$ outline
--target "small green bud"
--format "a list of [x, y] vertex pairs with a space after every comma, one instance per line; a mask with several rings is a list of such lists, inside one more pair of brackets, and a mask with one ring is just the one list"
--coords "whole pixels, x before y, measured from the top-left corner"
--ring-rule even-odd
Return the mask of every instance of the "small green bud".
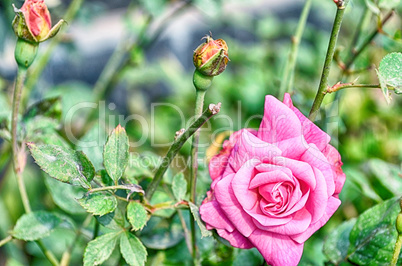
[[205, 91], [206, 90], [211, 86], [213, 78], [213, 76], [207, 76], [201, 73], [197, 70], [195, 70], [193, 77], [193, 83], [196, 89], [197, 90], [201, 90]]
[[211, 36], [206, 36], [206, 42], [202, 44], [194, 51], [193, 60], [195, 66], [197, 70], [201, 73], [206, 76], [214, 76], [218, 75], [224, 71], [229, 60], [228, 53], [228, 47], [225, 41], [221, 39], [213, 40]]
[[15, 49], [15, 59], [19, 67], [28, 68], [33, 62], [36, 56], [38, 48], [38, 43], [34, 43], [26, 41], [20, 38], [18, 38]]

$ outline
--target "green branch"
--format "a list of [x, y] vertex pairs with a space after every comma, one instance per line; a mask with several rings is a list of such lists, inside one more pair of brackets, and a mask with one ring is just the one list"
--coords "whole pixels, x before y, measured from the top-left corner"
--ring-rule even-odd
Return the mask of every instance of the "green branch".
[[324, 98], [327, 87], [328, 79], [332, 62], [339, 33], [343, 18], [345, 10], [346, 4], [338, 6], [333, 26], [326, 56], [319, 86], [314, 102], [309, 115], [309, 119], [313, 121], [315, 118], [319, 109]]
[[173, 159], [184, 144], [202, 125], [214, 115], [218, 113], [220, 109], [220, 103], [216, 104], [218, 105], [210, 104], [209, 106], [203, 113], [187, 130], [180, 134], [169, 149], [157, 170], [151, 183], [148, 187], [145, 196], [149, 201], [152, 197], [162, 179], [164, 174], [168, 168]]
[[288, 59], [286, 62], [284, 73], [282, 79], [281, 86], [279, 92], [279, 98], [286, 92], [291, 92], [292, 90], [294, 79], [294, 75], [298, 50], [304, 30], [306, 23], [311, 7], [312, 0], [306, 0], [306, 1], [301, 14], [296, 31], [296, 33], [292, 38], [292, 44], [291, 49], [289, 53]]

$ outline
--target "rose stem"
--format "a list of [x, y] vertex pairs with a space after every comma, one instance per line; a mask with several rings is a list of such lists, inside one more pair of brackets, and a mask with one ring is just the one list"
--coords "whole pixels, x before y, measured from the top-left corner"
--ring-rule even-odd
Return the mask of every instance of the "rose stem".
[[[63, 34], [58, 34], [52, 38], [45, 52], [40, 57], [36, 59], [37, 61], [34, 68], [29, 69], [29, 74], [27, 78], [24, 91], [22, 95], [22, 106], [25, 106], [28, 99], [29, 94], [48, 62], [52, 53], [57, 46], [63, 38]], [[67, 23], [71, 22], [77, 13], [81, 6], [84, 0], [73, 0], [69, 6], [64, 16], [62, 16]], [[64, 27], [59, 31], [65, 31]]]
[[11, 235], [8, 236], [0, 241], [0, 247], [1, 247], [12, 240], [13, 239]]
[[[27, 214], [32, 212], [30, 204], [22, 174], [22, 169], [20, 168], [18, 154], [19, 156], [19, 150], [17, 136], [17, 129], [19, 108], [21, 97], [21, 93], [24, 86], [24, 82], [27, 74], [27, 69], [22, 67], [18, 67], [17, 79], [15, 84], [13, 96], [12, 121], [12, 130], [11, 134], [13, 155], [14, 172], [15, 172], [17, 179], [18, 186], [24, 209]], [[57, 260], [53, 253], [46, 248], [41, 240], [36, 241], [42, 251], [49, 261], [54, 265], [59, 265]]]
[[283, 75], [279, 93], [278, 97], [282, 97], [285, 92], [291, 92], [292, 90], [294, 78], [294, 74], [299, 45], [303, 34], [306, 23], [311, 7], [312, 0], [306, 0], [306, 1], [301, 14], [296, 31], [296, 34], [291, 38], [292, 44], [288, 59], [286, 62], [284, 73]]
[[177, 138], [169, 149], [167, 153], [163, 159], [156, 172], [152, 181], [148, 187], [145, 194], [146, 200], [150, 201], [159, 184], [161, 181], [164, 174], [168, 168], [170, 164], [178, 152], [184, 144], [202, 125], [214, 115], [220, 111], [216, 107], [216, 105], [210, 105], [196, 121], [192, 123], [189, 127], [184, 133], [177, 137]]
[[20, 169], [18, 154], [19, 154], [19, 150], [17, 138], [17, 129], [19, 108], [21, 97], [21, 93], [24, 86], [24, 82], [26, 75], [27, 70], [25, 68], [19, 67], [18, 70], [16, 83], [14, 89], [12, 107], [13, 105], [12, 112], [12, 130], [11, 135], [12, 143], [13, 157], [14, 171], [16, 175], [20, 194], [24, 208], [26, 213], [30, 213], [31, 211], [30, 203], [28, 198], [24, 181], [21, 173], [23, 169]]
[[398, 234], [397, 240], [396, 241], [394, 250], [393, 255], [391, 262], [391, 264], [392, 266], [396, 266], [398, 261], [398, 260], [402, 245], [402, 234]]
[[[195, 203], [196, 195], [196, 187], [198, 167], [198, 148], [200, 132], [196, 131], [193, 137], [191, 149], [191, 156], [190, 179], [190, 201]], [[206, 90], [197, 89], [196, 92], [195, 116], [197, 119], [202, 113], [202, 112]], [[194, 260], [196, 257], [196, 239], [195, 222], [194, 218], [191, 214], [190, 217], [191, 232], [192, 240], [192, 253]]]
[[382, 29], [382, 25], [383, 25], [391, 18], [394, 13], [394, 12], [392, 9], [385, 17], [381, 23], [381, 27], [377, 27], [364, 42], [356, 51], [352, 53], [352, 55], [349, 60], [345, 63], [345, 68], [344, 72], [350, 71], [349, 70], [351, 66], [355, 60], [361, 53], [372, 41]]
[[325, 92], [327, 88], [328, 78], [335, 50], [336, 44], [343, 18], [345, 10], [346, 5], [346, 1], [339, 0], [344, 4], [337, 5], [337, 10], [333, 26], [326, 56], [321, 77], [320, 83], [314, 102], [309, 115], [309, 119], [313, 121], [315, 118], [323, 100], [325, 95]]

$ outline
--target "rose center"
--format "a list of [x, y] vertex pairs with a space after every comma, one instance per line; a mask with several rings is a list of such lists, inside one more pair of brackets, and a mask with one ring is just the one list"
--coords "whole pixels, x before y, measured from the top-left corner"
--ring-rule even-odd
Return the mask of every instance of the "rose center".
[[270, 184], [264, 185], [259, 187], [259, 193], [262, 197], [260, 201], [260, 206], [263, 212], [270, 215], [280, 214], [287, 210], [289, 204], [290, 198], [292, 194], [294, 189], [293, 185], [289, 182], [281, 182], [274, 184]]

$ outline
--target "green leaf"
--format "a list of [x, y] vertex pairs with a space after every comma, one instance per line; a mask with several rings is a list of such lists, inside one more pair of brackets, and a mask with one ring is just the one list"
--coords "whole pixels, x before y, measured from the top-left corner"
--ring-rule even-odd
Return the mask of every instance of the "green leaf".
[[62, 113], [61, 97], [52, 97], [52, 98], [48, 98], [40, 101], [36, 103], [29, 107], [23, 116], [22, 120], [25, 124], [28, 120], [33, 120], [38, 118], [42, 116], [50, 118], [59, 122], [61, 121]]
[[120, 250], [123, 257], [129, 265], [144, 265], [146, 261], [147, 257], [147, 253], [146, 249], [138, 238], [131, 233], [129, 232], [125, 232], [120, 239]]
[[45, 183], [56, 205], [66, 212], [72, 214], [79, 214], [86, 213], [85, 211], [76, 200], [77, 198], [81, 198], [85, 192], [84, 188], [74, 186], [61, 182], [50, 177], [46, 176], [45, 179]]
[[111, 178], [117, 183], [117, 182], [123, 174], [128, 164], [129, 152], [129, 144], [128, 137], [126, 133], [125, 129], [118, 125], [112, 132], [109, 136], [106, 144], [104, 150], [104, 163], [106, 170]]
[[[397, 236], [397, 232], [395, 226], [396, 217], [400, 211], [399, 198], [393, 198], [371, 208], [359, 216], [350, 234], [349, 240], [350, 242], [350, 246], [348, 250], [348, 260], [359, 265], [387, 265], [391, 260], [395, 243]], [[398, 266], [402, 264], [402, 254], [400, 254]]]
[[95, 192], [84, 196], [83, 198], [79, 199], [78, 200], [82, 207], [88, 211], [86, 212], [92, 213], [92, 214], [101, 216], [114, 211], [115, 210], [117, 206], [117, 202], [116, 197], [109, 193]]
[[379, 74], [387, 86], [389, 86], [400, 89], [402, 86], [402, 53], [396, 52], [386, 55], [381, 61], [379, 67]]
[[13, 237], [23, 240], [28, 241], [32, 241], [37, 240], [43, 238], [47, 236], [59, 225], [63, 222], [60, 216], [55, 214], [44, 211], [38, 211], [25, 214], [19, 218], [12, 232]]
[[200, 214], [199, 213], [199, 209], [196, 205], [191, 202], [188, 202], [190, 207], [190, 210], [193, 216], [201, 231], [201, 236], [203, 237], [207, 237], [212, 236], [212, 232], [207, 230], [204, 224], [201, 220]]
[[377, 180], [395, 196], [400, 196], [402, 192], [402, 178], [399, 176], [400, 172], [400, 167], [383, 161], [379, 159], [372, 159], [368, 161], [368, 166], [372, 173], [376, 176]]
[[381, 11], [376, 3], [373, 2], [373, 0], [365, 0], [365, 2], [367, 6], [374, 14], [378, 15], [382, 12]]
[[187, 182], [185, 178], [183, 173], [178, 173], [180, 174], [176, 174], [173, 179], [172, 186], [173, 193], [175, 197], [178, 201], [185, 199], [185, 197], [187, 189]]
[[89, 242], [85, 250], [84, 257], [84, 266], [87, 265], [89, 266], [98, 265], [102, 263], [108, 259], [112, 253], [115, 247], [116, 243], [118, 237], [122, 231], [118, 232], [114, 232], [110, 233], [100, 236]]
[[135, 231], [140, 230], [145, 226], [147, 221], [148, 221], [149, 217], [147, 212], [143, 205], [137, 202], [133, 201], [128, 204], [127, 209], [127, 217], [130, 223]]
[[335, 229], [331, 233], [325, 241], [324, 244], [323, 251], [326, 256], [330, 262], [336, 264], [336, 265], [345, 260], [348, 250], [350, 244], [349, 239], [350, 233], [352, 229], [356, 222], [355, 218], [348, 221], [344, 222]]
[[44, 171], [52, 177], [60, 181], [74, 185], [79, 185], [87, 189], [91, 187], [89, 182], [93, 179], [95, 171], [92, 164], [82, 152], [59, 146], [51, 145], [37, 145], [33, 143], [26, 143], [32, 155], [36, 162], [41, 168]]

